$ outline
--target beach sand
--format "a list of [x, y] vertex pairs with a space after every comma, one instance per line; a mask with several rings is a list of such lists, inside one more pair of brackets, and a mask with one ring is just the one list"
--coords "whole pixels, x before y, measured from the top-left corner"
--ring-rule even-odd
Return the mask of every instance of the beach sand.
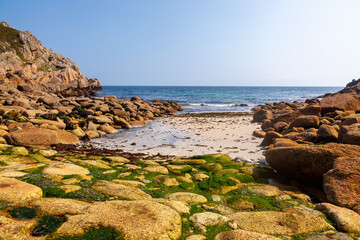
[[102, 138], [94, 139], [90, 141], [91, 146], [99, 148], [116, 149], [122, 149], [128, 152], [169, 155], [185, 156], [189, 156], [214, 153], [225, 153], [240, 161], [250, 162], [256, 164], [265, 164], [265, 160], [262, 149], [259, 145], [263, 139], [253, 137], [252, 132], [257, 129], [260, 129], [260, 125], [251, 123], [252, 115], [247, 113], [201, 113], [197, 114], [181, 114], [167, 117], [157, 120], [151, 121], [147, 126], [135, 127], [129, 130], [121, 130], [117, 133], [108, 135]]

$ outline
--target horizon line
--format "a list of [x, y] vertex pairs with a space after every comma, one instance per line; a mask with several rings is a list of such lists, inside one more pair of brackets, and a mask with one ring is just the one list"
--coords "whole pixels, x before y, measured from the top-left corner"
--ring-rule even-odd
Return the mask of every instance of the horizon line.
[[253, 85], [255, 86], [247, 85], [223, 85], [113, 85], [101, 84], [101, 86], [116, 87], [346, 87], [346, 84], [345, 86], [341, 85], [331, 86], [327, 86], [323, 85], [317, 86], [307, 85], [303, 86], [279, 85], [275, 85], [271, 86], [267, 85]]

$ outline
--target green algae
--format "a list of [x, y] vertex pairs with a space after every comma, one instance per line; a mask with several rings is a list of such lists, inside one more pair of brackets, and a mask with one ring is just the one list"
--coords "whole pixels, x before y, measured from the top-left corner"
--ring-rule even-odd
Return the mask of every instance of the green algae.
[[38, 223], [32, 231], [32, 235], [35, 236], [44, 236], [52, 233], [56, 231], [56, 230], [64, 221], [64, 219], [63, 218], [59, 218], [49, 215], [44, 215], [38, 222]]
[[11, 216], [18, 219], [31, 219], [35, 217], [36, 217], [37, 214], [35, 209], [31, 208], [23, 207], [19, 207], [12, 209], [8, 211]]
[[255, 182], [254, 178], [251, 175], [247, 174], [238, 174], [234, 177], [238, 179], [243, 183]]
[[201, 181], [198, 184], [199, 188], [203, 190], [217, 189], [221, 189], [224, 186], [234, 186], [238, 183], [236, 181], [226, 176], [214, 176], [210, 174], [208, 179]]

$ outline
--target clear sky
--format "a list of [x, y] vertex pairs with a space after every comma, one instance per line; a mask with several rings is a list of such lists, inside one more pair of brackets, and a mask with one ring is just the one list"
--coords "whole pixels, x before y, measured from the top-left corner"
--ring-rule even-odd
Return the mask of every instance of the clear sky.
[[360, 0], [354, 0], [126, 0], [60, 0], [40, 0], [0, 0], [0, 18], [19, 30], [30, 30], [46, 46], [76, 62], [85, 76], [98, 78], [103, 85], [169, 85], [262, 86], [342, 86], [354, 78], [360, 78]]

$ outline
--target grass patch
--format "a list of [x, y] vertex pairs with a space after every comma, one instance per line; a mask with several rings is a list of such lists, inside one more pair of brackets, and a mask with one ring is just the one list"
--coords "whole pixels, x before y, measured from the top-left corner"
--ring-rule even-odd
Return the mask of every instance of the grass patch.
[[52, 233], [56, 231], [56, 230], [64, 221], [64, 219], [63, 218], [59, 218], [49, 215], [45, 215], [47, 216], [43, 216], [38, 222], [38, 223], [32, 231], [32, 235], [35, 236], [44, 236]]
[[35, 209], [31, 208], [23, 207], [19, 207], [9, 210], [9, 214], [13, 217], [19, 219], [31, 219], [35, 217], [37, 215]]

